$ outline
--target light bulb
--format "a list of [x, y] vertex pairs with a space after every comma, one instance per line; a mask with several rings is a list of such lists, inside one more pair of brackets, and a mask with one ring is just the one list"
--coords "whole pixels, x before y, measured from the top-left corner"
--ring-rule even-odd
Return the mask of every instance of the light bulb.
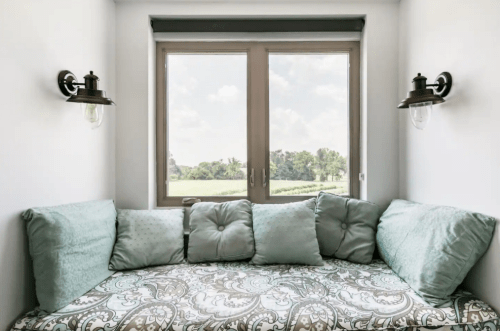
[[83, 112], [84, 119], [89, 122], [92, 128], [93, 129], [97, 128], [101, 125], [103, 118], [103, 105], [99, 104], [95, 104], [81, 103], [81, 107]]
[[432, 103], [430, 100], [429, 102], [415, 103], [409, 105], [410, 109], [410, 114], [411, 120], [413, 124], [417, 129], [422, 130], [426, 127], [431, 118], [432, 110]]

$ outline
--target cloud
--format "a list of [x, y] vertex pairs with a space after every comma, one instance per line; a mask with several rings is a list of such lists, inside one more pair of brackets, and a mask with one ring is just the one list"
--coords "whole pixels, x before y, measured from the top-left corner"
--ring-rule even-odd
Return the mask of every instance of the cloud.
[[[234, 113], [230, 115], [232, 125], [228, 126], [221, 124], [224, 120], [213, 116], [207, 116], [207, 109], [200, 111], [193, 110], [187, 107], [175, 108], [169, 112], [168, 124], [169, 130], [168, 134], [169, 146], [169, 150], [173, 155], [178, 165], [195, 166], [204, 161], [208, 162], [222, 159], [226, 160], [229, 157], [235, 157], [241, 161], [246, 162], [247, 149], [246, 140], [246, 114], [240, 114]], [[212, 113], [209, 109], [208, 113]]]
[[226, 103], [226, 104], [234, 102], [238, 99], [240, 92], [238, 88], [236, 86], [232, 85], [224, 85], [224, 86], [218, 89], [217, 93], [208, 95], [208, 99], [213, 102], [219, 102]]
[[276, 108], [271, 110], [270, 115], [270, 138], [271, 150], [281, 149], [289, 151], [300, 151], [305, 150], [315, 154], [319, 148], [326, 147], [338, 151], [343, 155], [347, 155], [348, 145], [347, 132], [347, 115], [334, 110], [323, 111], [313, 118], [310, 117], [291, 109]]
[[311, 73], [323, 75], [328, 75], [332, 74], [346, 76], [348, 69], [348, 54], [289, 54], [287, 55], [273, 55], [272, 62], [284, 64], [289, 67], [288, 74], [291, 76], [296, 76], [311, 75]]
[[188, 97], [188, 96], [192, 95], [192, 91], [196, 89], [198, 82], [196, 78], [192, 77], [186, 77], [181, 80], [177, 79], [171, 79], [167, 82], [168, 90], [168, 94], [169, 108], [175, 105], [178, 101], [184, 97]]
[[274, 88], [283, 93], [289, 91], [290, 87], [290, 83], [282, 76], [274, 72], [274, 71], [270, 69], [269, 72], [269, 84], [271, 89], [275, 89]]
[[329, 84], [325, 85], [319, 85], [314, 88], [313, 91], [316, 95], [321, 96], [327, 97], [331, 98], [340, 103], [347, 103], [347, 89], [345, 88], [340, 87], [333, 84]]
[[185, 143], [191, 143], [196, 142], [199, 138], [199, 136], [208, 133], [211, 129], [209, 124], [201, 118], [199, 112], [185, 108], [183, 109], [178, 109], [170, 110], [168, 119], [169, 123], [169, 140], [178, 144]]
[[338, 54], [336, 55], [328, 55], [320, 57], [316, 57], [311, 60], [311, 67], [313, 70], [322, 72], [325, 71], [337, 71], [340, 69], [344, 69], [347, 73], [347, 55], [343, 54]]

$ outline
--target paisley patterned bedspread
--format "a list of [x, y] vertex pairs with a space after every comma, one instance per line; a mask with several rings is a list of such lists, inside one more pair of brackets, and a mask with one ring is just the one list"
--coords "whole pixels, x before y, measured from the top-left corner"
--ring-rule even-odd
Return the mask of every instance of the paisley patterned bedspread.
[[436, 309], [429, 306], [379, 259], [367, 266], [334, 259], [326, 260], [323, 267], [279, 265], [269, 266], [254, 266], [244, 262], [170, 265], [116, 273], [68, 306], [50, 315], [35, 310], [16, 322], [12, 330], [101, 331], [211, 330], [258, 331], [272, 330], [276, 331], [375, 330], [415, 330], [444, 328], [452, 331], [468, 330], [499, 331], [498, 316], [490, 307], [470, 294], [458, 289], [448, 307]]

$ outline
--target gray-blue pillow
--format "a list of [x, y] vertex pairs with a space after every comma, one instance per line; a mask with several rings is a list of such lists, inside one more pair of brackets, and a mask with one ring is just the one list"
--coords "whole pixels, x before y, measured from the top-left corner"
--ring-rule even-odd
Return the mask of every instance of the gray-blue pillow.
[[112, 200], [105, 200], [30, 209], [24, 212], [22, 216], [27, 222], [27, 230], [29, 241], [29, 247], [33, 262], [36, 285], [36, 294], [42, 310], [51, 313], [65, 306], [91, 289], [115, 272], [108, 270], [108, 266], [116, 236], [116, 211]]
[[188, 261], [192, 263], [214, 261], [233, 261], [251, 258], [254, 253], [254, 240], [252, 226], [252, 212], [251, 203], [247, 200], [238, 200], [222, 203], [204, 202], [196, 203], [191, 207], [190, 216], [190, 231], [188, 249]]
[[378, 206], [372, 203], [361, 200], [347, 198], [324, 192], [319, 192], [315, 213], [316, 215], [316, 230], [321, 254], [325, 256], [330, 256], [351, 261], [357, 263], [367, 264], [371, 262], [376, 245], [375, 240], [377, 226], [380, 214]]
[[377, 235], [377, 243], [380, 255], [385, 262], [420, 295], [429, 303], [435, 307], [449, 302], [449, 297], [462, 282], [471, 268], [485, 252], [491, 241], [496, 221], [491, 217], [450, 207], [421, 204], [402, 200], [394, 200], [381, 217]]
[[184, 260], [184, 248], [183, 227], [184, 209], [159, 210], [118, 210], [118, 217], [117, 240], [114, 246], [113, 253], [109, 265], [110, 270], [117, 270], [134, 269], [157, 265], [175, 264], [180, 263]]
[[304, 201], [284, 204], [253, 204], [252, 208], [255, 245], [256, 252], [251, 261], [252, 264], [301, 264], [319, 266], [323, 265], [323, 261], [319, 250], [315, 227], [315, 217], [314, 213], [316, 198]]

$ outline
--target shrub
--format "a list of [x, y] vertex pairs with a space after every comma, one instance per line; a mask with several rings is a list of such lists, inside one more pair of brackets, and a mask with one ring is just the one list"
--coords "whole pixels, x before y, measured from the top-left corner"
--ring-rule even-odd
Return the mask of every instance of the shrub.
[[294, 195], [305, 194], [318, 191], [325, 190], [335, 189], [338, 187], [335, 185], [328, 185], [326, 186], [322, 185], [318, 185], [314, 187], [300, 188], [295, 187], [291, 190], [285, 191], [285, 193], [280, 195]]
[[304, 189], [318, 186], [319, 187], [323, 186], [323, 184], [322, 184], [313, 183], [304, 185], [298, 186], [296, 186], [284, 187], [271, 190], [271, 194], [278, 194], [283, 192], [292, 191], [300, 189]]

